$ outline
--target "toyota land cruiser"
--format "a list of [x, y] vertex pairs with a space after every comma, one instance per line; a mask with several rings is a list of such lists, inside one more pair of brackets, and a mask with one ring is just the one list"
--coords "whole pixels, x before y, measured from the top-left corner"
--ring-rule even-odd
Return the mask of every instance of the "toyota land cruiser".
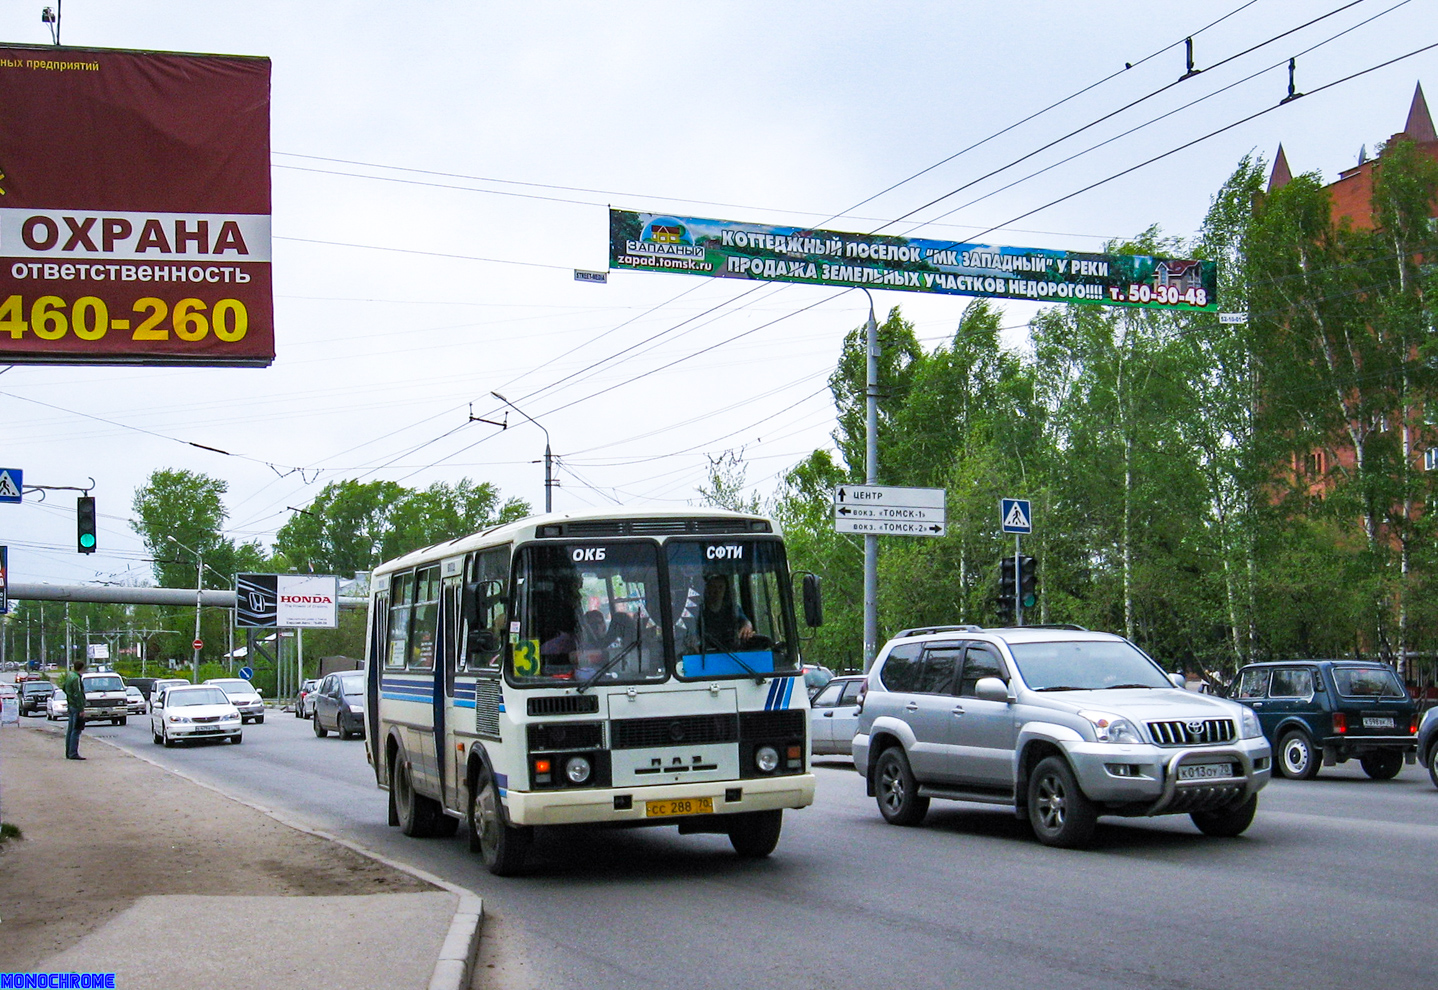
[[1029, 820], [1038, 839], [1047, 845], [1073, 847], [1088, 843], [1099, 815], [1148, 816], [1187, 813], [1203, 833], [1237, 837], [1253, 822], [1258, 793], [1271, 779], [1271, 749], [1252, 710], [1233, 702], [1184, 690], [1151, 659], [1125, 638], [1072, 626], [994, 629], [950, 626], [905, 630], [885, 645], [869, 673], [853, 750], [855, 766], [886, 820], [897, 825], [919, 825], [933, 797], [1005, 805]]

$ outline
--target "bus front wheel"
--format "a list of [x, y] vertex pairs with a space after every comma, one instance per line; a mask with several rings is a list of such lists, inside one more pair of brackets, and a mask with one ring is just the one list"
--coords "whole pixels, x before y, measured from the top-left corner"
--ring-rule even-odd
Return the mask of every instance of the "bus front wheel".
[[480, 854], [487, 869], [496, 876], [514, 876], [522, 871], [532, 832], [528, 827], [512, 827], [505, 822], [497, 787], [490, 772], [485, 768], [480, 768], [469, 794], [467, 819], [470, 851]]
[[741, 858], [764, 858], [771, 854], [777, 845], [782, 827], [782, 810], [776, 810], [742, 813], [733, 816], [734, 820], [729, 823], [729, 838], [736, 852]]

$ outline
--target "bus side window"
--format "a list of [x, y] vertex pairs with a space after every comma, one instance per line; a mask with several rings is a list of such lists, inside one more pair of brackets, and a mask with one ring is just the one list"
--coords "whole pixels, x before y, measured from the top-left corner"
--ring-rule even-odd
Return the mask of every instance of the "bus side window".
[[412, 609], [414, 576], [412, 572], [393, 576], [389, 617], [388, 650], [385, 661], [387, 667], [402, 668], [406, 664], [411, 613]]
[[509, 610], [508, 601], [510, 550], [506, 547], [483, 551], [476, 555], [473, 578], [478, 587], [477, 611], [480, 628], [491, 632], [498, 646], [497, 650], [472, 652], [467, 659], [467, 669], [497, 671], [509, 636]]
[[441, 583], [438, 564], [417, 570], [415, 577], [414, 604], [411, 622], [408, 665], [411, 669], [432, 670], [435, 662], [435, 645], [438, 631], [439, 601]]

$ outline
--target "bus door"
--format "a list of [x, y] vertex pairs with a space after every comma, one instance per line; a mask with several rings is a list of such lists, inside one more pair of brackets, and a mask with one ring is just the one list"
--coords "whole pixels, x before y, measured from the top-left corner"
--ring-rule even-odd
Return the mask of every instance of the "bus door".
[[464, 557], [453, 557], [442, 562], [436, 631], [438, 642], [435, 656], [432, 715], [435, 761], [435, 781], [440, 802], [448, 806], [446, 798], [454, 793], [447, 788], [447, 767], [455, 762], [449, 758], [446, 732], [448, 709], [452, 707], [455, 688], [455, 669], [457, 650], [456, 620], [458, 615], [458, 597], [463, 578]]
[[380, 733], [380, 683], [385, 665], [388, 642], [388, 576], [376, 580], [371, 599], [369, 622], [369, 648], [366, 656], [365, 715], [366, 729], [365, 744], [378, 782], [386, 785], [382, 737]]

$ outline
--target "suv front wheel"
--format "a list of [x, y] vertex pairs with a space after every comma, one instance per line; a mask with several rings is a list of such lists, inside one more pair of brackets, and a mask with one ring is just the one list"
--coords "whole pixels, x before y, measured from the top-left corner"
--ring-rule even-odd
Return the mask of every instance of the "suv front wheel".
[[921, 823], [929, 808], [929, 798], [919, 796], [917, 785], [906, 757], [901, 747], [893, 745], [881, 754], [876, 766], [876, 796], [880, 812], [888, 823], [903, 826], [914, 826]]
[[1075, 849], [1088, 843], [1096, 826], [1097, 812], [1092, 802], [1081, 792], [1071, 769], [1062, 757], [1051, 756], [1041, 760], [1028, 781], [1028, 811], [1031, 824], [1038, 840], [1045, 845]]

